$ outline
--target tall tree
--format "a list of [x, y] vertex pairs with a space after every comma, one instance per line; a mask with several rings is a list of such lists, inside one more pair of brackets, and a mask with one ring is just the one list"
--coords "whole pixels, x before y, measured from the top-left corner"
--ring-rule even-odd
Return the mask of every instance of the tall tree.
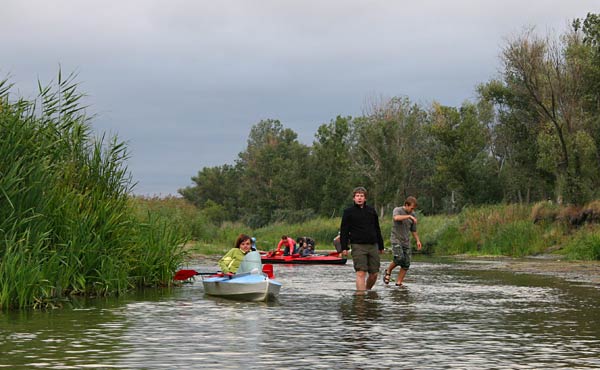
[[527, 106], [529, 111], [534, 114], [534, 119], [528, 122], [535, 124], [531, 128], [535, 134], [537, 153], [537, 167], [554, 175], [555, 197], [560, 203], [564, 199], [570, 202], [582, 202], [590, 198], [591, 180], [589, 168], [590, 154], [596, 151], [593, 139], [585, 129], [586, 116], [582, 98], [584, 82], [584, 76], [581, 59], [568, 51], [575, 45], [581, 45], [581, 35], [576, 31], [564, 35], [560, 40], [539, 37], [529, 30], [508, 43], [503, 51], [502, 58], [504, 65], [503, 82], [515, 98], [513, 102]]
[[445, 200], [445, 207], [448, 211], [455, 212], [466, 204], [478, 204], [492, 201], [495, 197], [492, 178], [493, 174], [493, 168], [488, 160], [489, 156], [488, 146], [489, 138], [486, 124], [481, 118], [477, 106], [471, 103], [464, 103], [460, 109], [434, 104], [432, 108], [431, 121], [429, 132], [438, 141], [436, 156], [435, 155], [436, 167], [434, 181], [439, 189], [443, 189], [446, 193]]
[[488, 126], [491, 137], [490, 152], [496, 163], [496, 171], [502, 186], [504, 200], [508, 202], [523, 202], [528, 203], [533, 200], [545, 199], [552, 195], [552, 171], [547, 171], [539, 167], [537, 163], [538, 153], [537, 138], [539, 122], [539, 118], [529, 101], [516, 94], [501, 81], [493, 80], [478, 87], [480, 104], [490, 104], [494, 106], [493, 116]]
[[352, 118], [338, 116], [335, 120], [318, 128], [312, 148], [312, 163], [311, 182], [317, 184], [316, 194], [312, 198], [311, 206], [321, 214], [327, 216], [339, 216], [340, 212], [348, 201], [352, 186], [352, 165], [350, 155], [351, 142], [350, 131]]
[[429, 147], [423, 129], [426, 122], [427, 113], [407, 98], [396, 97], [391, 99], [375, 103], [368, 107], [366, 115], [356, 119], [353, 133], [355, 142], [352, 158], [357, 171], [365, 176], [370, 184], [370, 197], [383, 215], [383, 210], [399, 203], [409, 194], [416, 195], [419, 189], [420, 183], [429, 171], [427, 169], [428, 160], [425, 153]]
[[[592, 167], [600, 168], [600, 14], [588, 13], [584, 20], [579, 19], [575, 19], [572, 25], [573, 31], [567, 52], [570, 58], [579, 61], [582, 69], [582, 90], [583, 106], [586, 113], [585, 120], [585, 128], [592, 138], [596, 149], [595, 158], [597, 163]], [[595, 180], [591, 186], [595, 189], [600, 189], [600, 176], [593, 176]], [[580, 30], [583, 34], [582, 40], [576, 37]], [[600, 196], [600, 191], [596, 190], [595, 197]]]
[[240, 199], [246, 222], [253, 227], [264, 225], [271, 221], [274, 210], [294, 210], [306, 207], [306, 196], [303, 190], [309, 180], [302, 176], [307, 172], [309, 148], [297, 141], [297, 135], [293, 130], [284, 128], [280, 121], [269, 119], [261, 121], [252, 127], [249, 135], [247, 149], [239, 155], [238, 164], [243, 170], [240, 187]]
[[205, 207], [210, 202], [211, 206], [218, 205], [224, 210], [225, 214], [223, 218], [227, 220], [235, 220], [237, 216], [237, 201], [239, 197], [240, 189], [239, 180], [241, 172], [239, 167], [225, 164], [221, 166], [203, 168], [197, 175], [191, 178], [195, 185], [181, 189], [178, 191], [182, 196], [193, 204], [200, 208]]

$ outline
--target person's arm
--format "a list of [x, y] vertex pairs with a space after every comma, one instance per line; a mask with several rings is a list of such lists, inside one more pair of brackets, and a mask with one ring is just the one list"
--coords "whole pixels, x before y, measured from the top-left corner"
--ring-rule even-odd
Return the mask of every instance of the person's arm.
[[381, 232], [378, 215], [376, 211], [374, 213], [375, 220], [375, 224], [377, 237], [378, 248], [381, 254], [382, 251], [383, 253], [384, 247], [384, 243], [383, 238]]
[[218, 262], [218, 264], [222, 272], [226, 273], [230, 272], [230, 266], [233, 259], [233, 256], [234, 250], [232, 247]]
[[419, 237], [418, 233], [415, 231], [416, 232], [412, 232], [412, 234], [416, 241], [417, 249], [417, 250], [421, 250], [422, 246], [422, 244]]
[[348, 246], [349, 240], [349, 233], [350, 221], [348, 213], [344, 211], [341, 222], [340, 229], [340, 241], [342, 252], [346, 251], [350, 248]]
[[417, 218], [411, 215], [394, 215], [393, 218], [394, 221], [401, 221], [409, 219], [411, 219], [414, 223], [415, 225], [417, 222]]

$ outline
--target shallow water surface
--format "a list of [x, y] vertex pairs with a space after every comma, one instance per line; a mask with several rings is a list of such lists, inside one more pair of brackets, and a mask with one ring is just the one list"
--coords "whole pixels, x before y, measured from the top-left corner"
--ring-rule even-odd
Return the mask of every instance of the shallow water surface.
[[[356, 296], [354, 289], [354, 273], [351, 263], [345, 266], [297, 266], [275, 265], [276, 278], [284, 284], [279, 299], [272, 303], [245, 303], [204, 296], [201, 281], [171, 290], [148, 290], [118, 298], [75, 301], [72, 308], [42, 312], [20, 312], [0, 313], [0, 367], [13, 368], [77, 369], [82, 368], [155, 369], [322, 368], [403, 368], [420, 369], [443, 368], [477, 369], [486, 368], [600, 368], [600, 290], [551, 278], [469, 268], [468, 264], [424, 260], [413, 263], [404, 288], [385, 286], [379, 281], [372, 292]], [[200, 271], [210, 271], [208, 266], [191, 266]]]

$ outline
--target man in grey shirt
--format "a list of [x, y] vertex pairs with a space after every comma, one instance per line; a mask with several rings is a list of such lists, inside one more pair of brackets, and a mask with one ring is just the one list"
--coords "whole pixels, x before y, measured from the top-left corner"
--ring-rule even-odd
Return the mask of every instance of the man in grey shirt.
[[411, 232], [416, 241], [417, 249], [421, 251], [422, 245], [417, 232], [417, 219], [414, 211], [417, 206], [417, 201], [415, 197], [410, 196], [406, 198], [403, 207], [396, 207], [393, 211], [393, 225], [391, 233], [391, 240], [393, 256], [393, 260], [385, 271], [383, 280], [385, 284], [389, 284], [392, 271], [396, 266], [400, 266], [400, 269], [395, 286], [401, 286], [405, 276], [410, 266], [411, 259], [410, 236]]

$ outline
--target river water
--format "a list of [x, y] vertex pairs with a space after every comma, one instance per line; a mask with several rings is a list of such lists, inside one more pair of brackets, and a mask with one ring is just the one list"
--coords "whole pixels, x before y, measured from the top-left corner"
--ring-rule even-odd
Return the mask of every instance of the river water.
[[[344, 266], [295, 266], [275, 265], [276, 279], [283, 283], [279, 299], [271, 303], [245, 303], [204, 296], [201, 281], [175, 289], [147, 290], [116, 298], [77, 300], [63, 309], [0, 313], [0, 368], [21, 369], [100, 369], [104, 368], [135, 369], [447, 369], [555, 369], [600, 368], [600, 289], [554, 278], [495, 271], [461, 262], [425, 260], [414, 261], [404, 287], [384, 286], [380, 280], [367, 295], [355, 295], [352, 262]], [[200, 271], [211, 271], [209, 266], [190, 266]]]

